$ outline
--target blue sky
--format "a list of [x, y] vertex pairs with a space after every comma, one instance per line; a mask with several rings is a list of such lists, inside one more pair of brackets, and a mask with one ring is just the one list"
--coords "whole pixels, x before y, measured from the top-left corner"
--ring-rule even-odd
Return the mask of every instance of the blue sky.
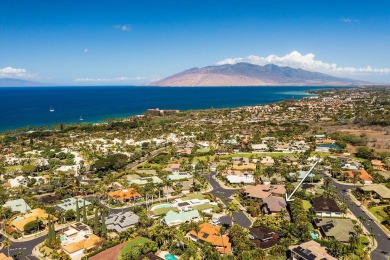
[[2, 0], [0, 12], [0, 77], [15, 77], [32, 79], [38, 81], [73, 85], [118, 84], [140, 84], [194, 67], [244, 61], [258, 64], [273, 63], [328, 73], [334, 75], [390, 83], [390, 1], [330, 1], [280, 1], [220, 0], [196, 1], [186, 0], [94, 1], [26, 0], [10, 1]]

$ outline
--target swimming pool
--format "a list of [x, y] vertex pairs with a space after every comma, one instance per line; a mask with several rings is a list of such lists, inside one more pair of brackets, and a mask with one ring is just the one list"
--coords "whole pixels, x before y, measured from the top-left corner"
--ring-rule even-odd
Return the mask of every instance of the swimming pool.
[[25, 218], [20, 216], [18, 217], [17, 217], [13, 220], [15, 221], [19, 221], [24, 219]]
[[177, 260], [177, 259], [174, 255], [170, 254], [166, 254], [165, 257], [166, 260]]
[[314, 240], [319, 238], [319, 234], [315, 231], [311, 231], [310, 234], [310, 236], [313, 238], [311, 239], [315, 239]]
[[172, 206], [169, 204], [162, 204], [154, 206], [151, 210], [155, 210], [161, 208], [169, 208]]

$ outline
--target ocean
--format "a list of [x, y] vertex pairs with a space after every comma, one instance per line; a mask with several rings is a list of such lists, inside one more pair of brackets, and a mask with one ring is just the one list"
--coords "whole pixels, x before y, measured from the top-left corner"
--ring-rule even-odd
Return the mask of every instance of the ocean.
[[[106, 118], [122, 118], [144, 113], [149, 108], [189, 110], [195, 109], [228, 108], [270, 103], [287, 99], [299, 99], [308, 95], [307, 90], [323, 89], [327, 87], [128, 87], [109, 86], [105, 87], [0, 87], [0, 131], [9, 130], [29, 126], [48, 126], [59, 123], [100, 122]], [[49, 112], [51, 107], [55, 112]]]

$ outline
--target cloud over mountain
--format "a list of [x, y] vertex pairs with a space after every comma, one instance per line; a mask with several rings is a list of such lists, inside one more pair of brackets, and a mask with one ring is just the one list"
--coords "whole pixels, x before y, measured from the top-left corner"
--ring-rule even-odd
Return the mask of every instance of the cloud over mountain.
[[247, 57], [241, 58], [230, 58], [220, 61], [215, 64], [219, 65], [230, 64], [234, 64], [243, 62], [257, 65], [261, 65], [272, 64], [280, 66], [288, 66], [294, 68], [298, 68], [306, 70], [340, 75], [345, 74], [390, 74], [390, 68], [375, 68], [368, 66], [364, 68], [348, 67], [341, 67], [334, 63], [330, 63], [324, 62], [320, 60], [316, 60], [315, 55], [316, 54], [310, 53], [304, 55], [296, 51], [292, 51], [292, 52], [283, 56], [274, 55], [274, 54], [264, 57], [253, 55]]

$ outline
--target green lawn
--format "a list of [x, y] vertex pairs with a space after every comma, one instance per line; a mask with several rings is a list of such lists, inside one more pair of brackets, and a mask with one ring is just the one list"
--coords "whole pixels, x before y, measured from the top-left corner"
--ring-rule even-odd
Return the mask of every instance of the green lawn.
[[217, 210], [218, 208], [218, 206], [215, 206], [209, 203], [205, 203], [205, 204], [198, 205], [193, 207], [194, 210], [199, 210], [201, 211], [207, 209], [213, 208], [213, 210]]
[[160, 208], [153, 210], [154, 214], [158, 216], [160, 215], [164, 215], [170, 211], [178, 212], [179, 211], [177, 207], [168, 207], [170, 208], [166, 207], [168, 208]]
[[310, 202], [307, 200], [303, 200], [302, 199], [303, 207], [306, 211], [310, 211], [309, 210], [312, 206]]
[[362, 252], [367, 246], [369, 243], [369, 238], [368, 238], [365, 236], [360, 236], [360, 241], [358, 249], [357, 247], [357, 252], [355, 253], [359, 253], [358, 254]]
[[369, 208], [369, 211], [373, 214], [374, 214], [377, 219], [381, 222], [388, 216], [383, 210], [383, 208], [387, 207], [387, 205], [383, 205], [385, 206], [380, 206]]
[[194, 199], [198, 199], [200, 200], [205, 199], [204, 195], [200, 194], [187, 194], [185, 197], [181, 198], [184, 201]]
[[120, 253], [120, 259], [123, 259], [123, 255], [127, 253], [131, 252], [134, 246], [141, 245], [141, 246], [145, 244], [146, 242], [150, 241], [152, 241], [148, 239], [143, 237], [138, 237], [128, 242], [123, 248]]

